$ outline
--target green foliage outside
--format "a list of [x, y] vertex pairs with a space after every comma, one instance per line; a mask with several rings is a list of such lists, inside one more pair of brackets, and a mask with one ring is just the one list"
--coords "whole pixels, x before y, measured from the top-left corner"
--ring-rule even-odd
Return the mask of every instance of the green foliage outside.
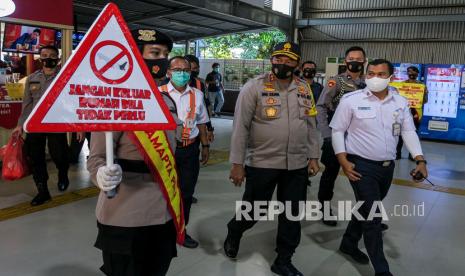
[[275, 29], [271, 29], [255, 33], [243, 33], [233, 34], [217, 37], [204, 39], [207, 46], [205, 50], [206, 58], [227, 59], [233, 58], [232, 50], [237, 48], [244, 49], [239, 58], [246, 59], [267, 59], [270, 57], [273, 47], [277, 43], [282, 42], [286, 40], [286, 36], [282, 31]]

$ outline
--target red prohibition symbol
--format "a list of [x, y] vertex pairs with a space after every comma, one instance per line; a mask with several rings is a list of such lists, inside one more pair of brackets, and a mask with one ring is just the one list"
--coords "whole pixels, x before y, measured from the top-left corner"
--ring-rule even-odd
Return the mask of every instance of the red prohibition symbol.
[[[90, 57], [90, 65], [93, 71], [98, 78], [103, 81], [109, 84], [120, 84], [126, 81], [131, 75], [133, 68], [133, 61], [130, 53], [123, 45], [116, 41], [106, 40], [107, 41], [102, 41], [95, 45], [91, 52]], [[122, 51], [112, 58], [108, 60], [106, 64], [100, 68], [97, 68], [95, 61], [98, 51], [105, 46], [112, 46], [116, 47]], [[125, 57], [126, 57], [128, 61], [128, 67], [125, 74], [120, 78], [115, 79], [111, 79], [107, 77], [105, 77], [105, 73], [120, 60]]]

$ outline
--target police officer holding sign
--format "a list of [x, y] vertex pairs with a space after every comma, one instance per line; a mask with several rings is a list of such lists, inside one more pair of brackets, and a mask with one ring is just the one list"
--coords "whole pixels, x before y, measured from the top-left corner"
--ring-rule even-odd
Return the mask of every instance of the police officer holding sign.
[[[230, 179], [236, 186], [240, 186], [246, 177], [246, 183], [243, 201], [252, 204], [256, 201], [270, 201], [277, 185], [277, 200], [283, 203], [290, 202], [292, 206], [292, 215], [298, 215], [298, 201], [305, 201], [309, 174], [313, 177], [319, 170], [318, 160], [319, 156], [318, 137], [315, 118], [316, 112], [312, 93], [305, 82], [292, 74], [298, 65], [300, 58], [300, 50], [298, 45], [290, 42], [276, 44], [271, 60], [273, 70], [247, 82], [239, 95], [236, 106], [231, 143], [230, 160], [232, 164]], [[284, 213], [279, 215], [279, 221], [277, 243], [277, 250], [278, 256], [270, 269], [279, 275], [303, 275], [291, 264], [291, 258], [300, 241], [301, 226], [299, 221], [290, 221]], [[238, 252], [240, 240], [244, 232], [252, 227], [258, 221], [233, 218], [228, 224], [228, 234], [224, 243], [225, 254], [231, 258], [235, 258]], [[252, 218], [254, 213], [252, 208], [249, 214]]]
[[[363, 78], [361, 77], [366, 59], [366, 55], [364, 49], [360, 47], [355, 46], [348, 49], [345, 54], [345, 63], [347, 67], [347, 71], [332, 78], [330, 78], [321, 95], [317, 103], [318, 116], [317, 114], [318, 127], [322, 134], [324, 141], [322, 151], [321, 162], [326, 166], [320, 179], [320, 183], [318, 195], [318, 200], [323, 204], [327, 201], [331, 201], [333, 197], [334, 184], [340, 170], [340, 166], [335, 156], [331, 143], [331, 131], [329, 124], [342, 96], [346, 93], [360, 89], [364, 89], [365, 85]], [[322, 219], [323, 223], [329, 226], [336, 226], [338, 222], [330, 220]], [[329, 213], [333, 214], [330, 208]]]
[[[115, 164], [106, 167], [105, 133], [101, 132], [93, 132], [90, 147], [90, 154], [87, 164], [93, 183], [101, 189], [96, 208], [98, 235], [95, 246], [102, 250], [103, 264], [100, 269], [107, 275], [166, 275], [172, 259], [177, 256], [176, 242], [177, 238], [177, 231], [185, 226], [176, 224], [177, 220], [169, 210], [181, 209], [180, 198], [175, 201], [166, 196], [168, 183], [162, 181], [152, 173], [156, 170], [161, 175], [163, 170], [153, 168], [154, 164], [151, 159], [157, 155], [149, 156], [134, 132], [113, 132], [113, 142], [115, 158]], [[168, 68], [168, 56], [173, 44], [172, 40], [164, 34], [152, 29], [138, 29], [131, 32], [137, 44], [144, 60], [155, 81], [163, 78]], [[166, 135], [160, 135], [158, 142], [162, 146], [167, 158], [169, 153], [174, 164], [174, 154], [177, 136], [182, 128], [182, 123], [177, 117], [177, 110], [175, 102], [166, 94], [162, 92], [162, 96], [178, 126], [176, 131], [164, 131]], [[113, 198], [109, 199], [104, 192], [118, 188], [118, 194]]]
[[[340, 251], [351, 256], [357, 262], [367, 264], [370, 258], [377, 275], [391, 275], [388, 264], [383, 252], [383, 245], [381, 223], [381, 217], [368, 218], [374, 203], [383, 200], [387, 194], [393, 178], [396, 154], [396, 147], [399, 137], [402, 136], [408, 149], [418, 164], [412, 172], [412, 176], [416, 176], [415, 180], [420, 181], [427, 177], [426, 161], [423, 157], [422, 151], [407, 100], [393, 91], [389, 91], [388, 86], [394, 71], [393, 66], [388, 60], [378, 59], [368, 63], [366, 82], [367, 87], [343, 96], [330, 124], [332, 131], [332, 142], [336, 156], [351, 184], [357, 201], [365, 202], [358, 211], [365, 220], [359, 220], [353, 215], [344, 235], [340, 247]], [[358, 249], [358, 242], [363, 237], [368, 256]]]

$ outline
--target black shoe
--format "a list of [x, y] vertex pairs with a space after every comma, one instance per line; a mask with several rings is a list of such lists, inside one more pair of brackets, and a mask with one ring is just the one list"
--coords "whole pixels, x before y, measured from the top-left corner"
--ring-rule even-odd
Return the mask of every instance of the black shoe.
[[341, 252], [345, 254], [350, 256], [352, 259], [358, 263], [363, 264], [368, 264], [369, 262], [369, 258], [367, 255], [357, 248], [353, 250], [346, 249], [342, 245], [339, 249]]
[[388, 230], [389, 228], [389, 226], [387, 224], [381, 223], [381, 230], [384, 231]]
[[185, 240], [183, 245], [184, 247], [193, 249], [198, 247], [199, 245], [198, 241], [194, 240], [193, 238], [186, 234], [185, 236]]
[[43, 192], [39, 192], [33, 199], [30, 204], [32, 205], [30, 206], [36, 206], [41, 205], [45, 203], [50, 201], [51, 199], [50, 193], [47, 190], [46, 192], [42, 191]]
[[224, 251], [226, 256], [230, 258], [235, 259], [238, 253], [240, 242], [240, 238], [233, 238], [228, 232], [228, 234], [224, 242]]
[[271, 267], [271, 271], [279, 275], [286, 276], [303, 276], [303, 274], [295, 268], [295, 267], [291, 262], [290, 260], [286, 261], [282, 261], [278, 259], [276, 259], [274, 263], [273, 263]]
[[[327, 225], [328, 226], [333, 227], [337, 226], [337, 221], [335, 220], [325, 220], [323, 216], [322, 220], [323, 224]], [[331, 208], [330, 211], [330, 216], [333, 216], [333, 213]], [[322, 210], [323, 212], [323, 209]]]
[[67, 190], [67, 189], [69, 186], [69, 180], [67, 175], [64, 175], [60, 176], [57, 184], [58, 190], [62, 192]]
[[198, 203], [198, 199], [196, 197], [192, 197], [192, 203], [194, 204]]
[[386, 272], [382, 273], [376, 273], [375, 276], [392, 276], [394, 275], [390, 272]]

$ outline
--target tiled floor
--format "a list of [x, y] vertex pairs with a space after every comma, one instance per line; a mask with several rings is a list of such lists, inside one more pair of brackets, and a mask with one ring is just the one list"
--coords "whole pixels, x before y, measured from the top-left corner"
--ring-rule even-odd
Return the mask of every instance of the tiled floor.
[[[385, 252], [394, 275], [432, 275], [462, 276], [465, 270], [465, 211], [465, 197], [402, 186], [393, 185], [384, 203], [389, 217], [389, 230], [384, 234]], [[101, 263], [100, 252], [93, 247], [96, 234], [94, 211], [96, 198], [91, 198], [24, 216], [0, 222], [0, 276], [52, 276], [91, 276], [102, 275], [98, 269]], [[187, 229], [192, 236], [199, 239], [201, 246], [196, 250], [179, 248], [177, 257], [173, 261], [168, 275], [202, 276], [211, 275], [273, 275], [268, 269], [275, 256], [274, 252], [276, 229], [276, 222], [261, 222], [244, 235], [237, 261], [227, 260], [222, 251], [222, 245], [226, 232], [226, 223], [232, 217], [236, 200], [240, 199], [243, 189], [234, 187], [228, 182], [229, 166], [227, 162], [202, 168], [196, 193], [200, 203], [193, 206], [190, 224]], [[340, 240], [346, 226], [346, 222], [340, 222], [336, 228], [330, 228], [318, 222], [303, 222], [301, 243], [294, 257], [294, 263], [305, 275], [326, 276], [339, 276], [374, 275], [371, 265], [356, 265], [337, 252]], [[430, 165], [431, 181], [444, 186], [465, 189], [465, 165], [463, 161], [465, 150], [464, 146], [427, 142], [422, 143]], [[28, 179], [20, 181], [0, 184], [0, 208], [29, 199], [35, 192]], [[217, 134], [216, 149], [228, 149], [232, 120], [215, 119]], [[410, 207], [424, 203], [424, 216], [404, 217], [390, 216], [397, 204], [404, 204]], [[81, 165], [72, 168], [72, 190], [88, 186], [88, 176], [83, 163], [86, 159], [82, 156]], [[336, 182], [335, 200], [353, 200], [353, 194], [345, 177], [340, 176]], [[395, 178], [406, 179], [412, 163], [405, 159], [398, 162]], [[307, 193], [310, 200], [315, 199], [318, 189], [319, 175], [312, 179], [313, 184]], [[58, 193], [52, 181], [53, 194]]]

